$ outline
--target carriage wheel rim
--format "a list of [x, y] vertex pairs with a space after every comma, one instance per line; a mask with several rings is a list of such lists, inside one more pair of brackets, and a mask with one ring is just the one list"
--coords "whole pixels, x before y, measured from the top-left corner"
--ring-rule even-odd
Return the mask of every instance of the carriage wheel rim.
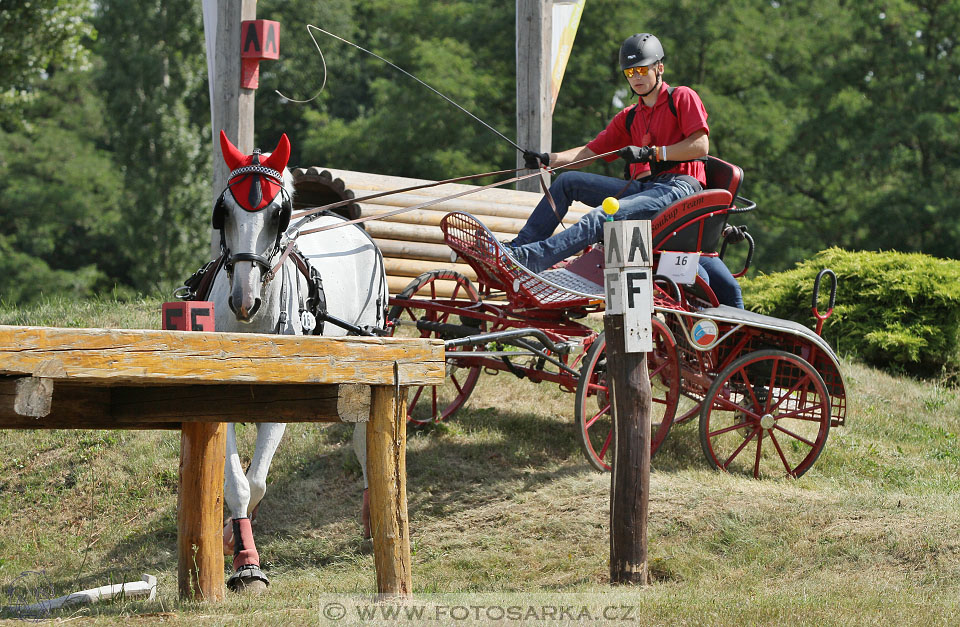
[[[730, 471], [733, 465], [757, 478], [771, 474], [796, 478], [808, 471], [824, 449], [830, 426], [830, 398], [822, 378], [810, 364], [795, 354], [775, 349], [762, 349], [737, 358], [714, 380], [702, 405], [700, 431], [701, 445], [709, 463], [719, 470]], [[724, 437], [741, 430], [741, 442]], [[733, 412], [734, 421], [724, 421], [721, 414]], [[815, 430], [814, 434], [801, 433], [802, 429]]]

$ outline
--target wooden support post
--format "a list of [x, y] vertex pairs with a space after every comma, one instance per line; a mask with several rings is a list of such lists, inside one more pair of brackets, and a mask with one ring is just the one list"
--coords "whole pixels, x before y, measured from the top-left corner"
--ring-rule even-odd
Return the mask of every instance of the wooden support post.
[[370, 419], [367, 425], [367, 467], [368, 471], [371, 527], [374, 550], [378, 593], [383, 596], [411, 597], [412, 592], [410, 548], [405, 477], [406, 418], [405, 413], [406, 388], [380, 385], [371, 387]]
[[650, 421], [651, 393], [646, 353], [625, 353], [625, 316], [606, 314], [604, 318], [608, 374], [613, 392], [612, 407], [614, 413], [615, 453], [611, 479], [610, 536], [610, 583], [648, 583], [647, 541], [647, 524], [648, 518], [651, 426]]
[[[213, 163], [212, 198], [215, 202], [226, 185], [229, 171], [221, 155], [218, 136], [220, 130], [225, 131], [231, 141], [245, 154], [251, 153], [254, 147], [254, 116], [255, 90], [242, 88], [240, 82], [242, 69], [241, 48], [241, 21], [256, 19], [256, 0], [218, 0], [217, 5], [217, 24], [215, 50], [215, 83], [213, 87], [212, 120], [213, 131], [212, 156]], [[219, 235], [211, 231], [211, 254], [214, 258], [219, 252]]]
[[178, 584], [181, 599], [221, 601], [225, 593], [221, 529], [223, 517], [223, 493], [226, 429], [225, 423], [184, 423], [182, 427], [180, 473], [178, 504]]
[[[550, 49], [552, 34], [552, 2], [548, 0], [517, 0], [516, 9], [517, 73], [517, 142], [522, 148], [539, 152], [550, 152], [552, 140], [552, 121]], [[536, 176], [517, 183], [517, 190], [536, 191], [541, 190]], [[517, 154], [517, 168], [523, 167], [523, 154]]]

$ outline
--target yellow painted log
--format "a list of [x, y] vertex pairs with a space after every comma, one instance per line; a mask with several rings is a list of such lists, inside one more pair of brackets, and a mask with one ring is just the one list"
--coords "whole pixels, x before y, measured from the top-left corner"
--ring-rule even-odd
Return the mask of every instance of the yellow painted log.
[[435, 227], [397, 223], [386, 220], [374, 220], [364, 223], [364, 227], [369, 235], [379, 241], [388, 239], [392, 240], [415, 241], [446, 245], [442, 231], [439, 227]]
[[393, 362], [398, 363], [401, 384], [434, 385], [442, 383], [444, 375], [444, 352], [442, 342], [383, 338], [284, 336], [262, 334], [212, 333], [148, 330], [76, 329], [0, 326], [0, 375], [28, 375], [103, 385], [262, 383], [351, 383], [374, 384], [394, 383]]
[[432, 262], [436, 262], [445, 267], [454, 261], [455, 253], [445, 244], [434, 244], [415, 241], [383, 240], [376, 238], [374, 240], [386, 258], [412, 259]]

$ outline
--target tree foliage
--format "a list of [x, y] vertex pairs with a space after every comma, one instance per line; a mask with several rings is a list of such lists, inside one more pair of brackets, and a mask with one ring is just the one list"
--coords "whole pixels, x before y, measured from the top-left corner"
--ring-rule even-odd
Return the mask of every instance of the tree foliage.
[[104, 102], [110, 130], [110, 146], [118, 163], [122, 164], [125, 192], [119, 206], [123, 215], [118, 242], [128, 261], [122, 279], [140, 290], [161, 289], [165, 291], [179, 284], [188, 268], [200, 264], [206, 256], [209, 204], [209, 112], [206, 79], [205, 52], [199, 4], [192, 0], [142, 0], [135, 2], [104, 0], [99, 3], [98, 28], [104, 65], [96, 82], [108, 97]]
[[[631, 97], [617, 63], [618, 44], [633, 32], [654, 31], [666, 46], [666, 82], [696, 88], [709, 111], [711, 153], [742, 166], [747, 174], [741, 192], [759, 204], [745, 219], [759, 244], [754, 266], [768, 272], [784, 269], [824, 248], [915, 251], [954, 258], [960, 230], [960, 134], [960, 51], [960, 0], [716, 0], [652, 0], [638, 5], [616, 0], [588, 1], [553, 117], [553, 150], [588, 142]], [[0, 210], [6, 219], [0, 229], [4, 262], [78, 295], [122, 284], [141, 291], [175, 284], [201, 262], [207, 254], [210, 152], [209, 113], [200, 7], [194, 0], [0, 2], [0, 72], [1, 112]], [[315, 30], [323, 62], [305, 28], [311, 23], [384, 56], [448, 96], [506, 136], [515, 137], [515, 5], [488, 0], [425, 2], [410, 0], [261, 1], [257, 16], [282, 22], [281, 60], [262, 63], [256, 110], [256, 144], [269, 149], [285, 131], [293, 143], [292, 165], [324, 166], [434, 179], [513, 167], [516, 152], [510, 144], [410, 78], [373, 57]], [[0, 299], [30, 298], [13, 287], [14, 273], [0, 271]], [[594, 163], [591, 170], [618, 176], [620, 164]]]
[[80, 70], [89, 67], [89, 51], [83, 44], [84, 40], [96, 37], [96, 32], [90, 22], [91, 4], [90, 0], [0, 0], [0, 123], [14, 124], [23, 119], [23, 105], [36, 94], [36, 85], [44, 76], [57, 70]]

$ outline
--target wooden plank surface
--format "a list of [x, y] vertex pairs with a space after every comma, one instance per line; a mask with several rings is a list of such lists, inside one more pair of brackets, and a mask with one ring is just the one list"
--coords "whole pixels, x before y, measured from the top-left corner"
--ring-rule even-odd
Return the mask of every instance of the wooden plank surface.
[[444, 348], [441, 340], [342, 337], [334, 338], [256, 334], [107, 329], [65, 329], [45, 327], [0, 326], [0, 375], [26, 375], [101, 385], [167, 385], [249, 383], [269, 384], [330, 383], [394, 384], [394, 362], [402, 385], [439, 385], [444, 378]]

